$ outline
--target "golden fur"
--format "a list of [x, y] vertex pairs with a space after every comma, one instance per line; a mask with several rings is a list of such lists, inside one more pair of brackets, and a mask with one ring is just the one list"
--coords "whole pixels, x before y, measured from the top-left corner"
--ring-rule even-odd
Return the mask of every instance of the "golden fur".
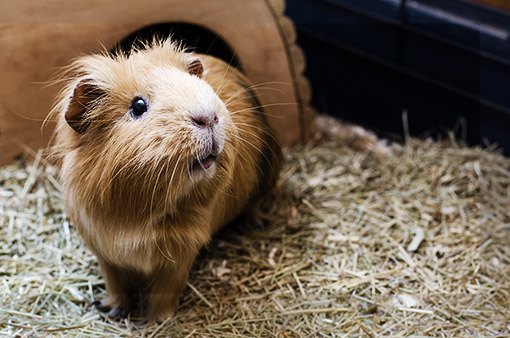
[[[198, 252], [210, 239], [213, 233], [239, 215], [268, 188], [273, 186], [280, 168], [281, 151], [245, 78], [239, 71], [210, 56], [187, 53], [169, 41], [163, 41], [125, 55], [95, 55], [82, 57], [73, 63], [67, 71], [68, 83], [57, 100], [53, 113], [58, 119], [53, 152], [61, 162], [61, 177], [68, 216], [89, 247], [97, 256], [110, 298], [97, 304], [100, 309], [108, 310], [111, 317], [124, 316], [138, 308], [149, 321], [160, 321], [172, 314], [186, 285], [190, 268]], [[208, 134], [193, 124], [193, 113], [216, 110], [219, 123]], [[148, 113], [136, 120], [128, 113], [133, 97], [144, 97], [148, 102]], [[207, 170], [196, 167], [197, 160], [209, 154], [212, 146], [221, 149], [214, 165]]]

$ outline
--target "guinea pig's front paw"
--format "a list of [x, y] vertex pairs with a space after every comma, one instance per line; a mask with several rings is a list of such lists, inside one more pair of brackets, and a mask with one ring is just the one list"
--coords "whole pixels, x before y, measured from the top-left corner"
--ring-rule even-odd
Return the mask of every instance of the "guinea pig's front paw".
[[114, 307], [107, 313], [107, 317], [114, 319], [123, 319], [127, 317], [130, 312], [126, 307]]
[[102, 300], [98, 300], [91, 303], [90, 305], [94, 305], [99, 311], [104, 312], [105, 312], [107, 317], [113, 319], [122, 319], [127, 317], [130, 312], [130, 309], [126, 306], [114, 305], [116, 306], [112, 305], [108, 299], [104, 299]]
[[93, 306], [97, 309], [102, 312], [107, 312], [111, 310], [111, 306], [104, 300], [96, 300], [90, 303], [89, 303], [87, 307]]

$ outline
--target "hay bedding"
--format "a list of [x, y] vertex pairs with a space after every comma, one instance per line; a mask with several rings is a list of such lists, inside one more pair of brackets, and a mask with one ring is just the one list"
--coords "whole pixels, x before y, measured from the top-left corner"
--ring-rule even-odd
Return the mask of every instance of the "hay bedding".
[[196, 263], [176, 315], [160, 325], [139, 327], [131, 320], [117, 322], [102, 318], [88, 303], [105, 295], [104, 287], [96, 261], [65, 218], [56, 169], [45, 165], [39, 152], [34, 162], [6, 166], [0, 172], [0, 335], [11, 336], [85, 335], [166, 336], [393, 336], [509, 336], [510, 330], [510, 160], [493, 151], [459, 147], [452, 143], [411, 141], [405, 146], [392, 145], [395, 156], [380, 158], [335, 143], [325, 144], [288, 153], [281, 181], [282, 193], [269, 209], [273, 224], [264, 228], [240, 225], [231, 227], [219, 234]]

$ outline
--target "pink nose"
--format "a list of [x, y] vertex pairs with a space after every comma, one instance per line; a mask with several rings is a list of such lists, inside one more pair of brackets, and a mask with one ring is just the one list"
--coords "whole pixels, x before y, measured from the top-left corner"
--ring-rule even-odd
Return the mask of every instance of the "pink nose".
[[206, 128], [211, 127], [218, 123], [218, 117], [215, 111], [212, 113], [201, 113], [195, 114], [192, 116], [192, 120], [195, 125], [200, 128]]

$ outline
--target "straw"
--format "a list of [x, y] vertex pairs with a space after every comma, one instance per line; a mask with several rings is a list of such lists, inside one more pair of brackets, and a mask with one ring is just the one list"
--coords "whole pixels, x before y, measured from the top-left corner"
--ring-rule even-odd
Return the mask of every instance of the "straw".
[[20, 161], [0, 169], [0, 335], [5, 336], [200, 336], [208, 337], [255, 336], [305, 337], [310, 336], [509, 336], [510, 329], [510, 161], [494, 149], [484, 150], [459, 146], [453, 142], [437, 142], [409, 139], [406, 145], [390, 145], [393, 155], [384, 157], [354, 150], [340, 142], [330, 141], [287, 152], [278, 196], [265, 210], [272, 223], [263, 228], [247, 223], [234, 224], [219, 233], [197, 259], [176, 314], [163, 323], [146, 326], [129, 318], [121, 321], [105, 319], [88, 303], [106, 296], [97, 261], [66, 219], [56, 170], [37, 157], [34, 161]]

